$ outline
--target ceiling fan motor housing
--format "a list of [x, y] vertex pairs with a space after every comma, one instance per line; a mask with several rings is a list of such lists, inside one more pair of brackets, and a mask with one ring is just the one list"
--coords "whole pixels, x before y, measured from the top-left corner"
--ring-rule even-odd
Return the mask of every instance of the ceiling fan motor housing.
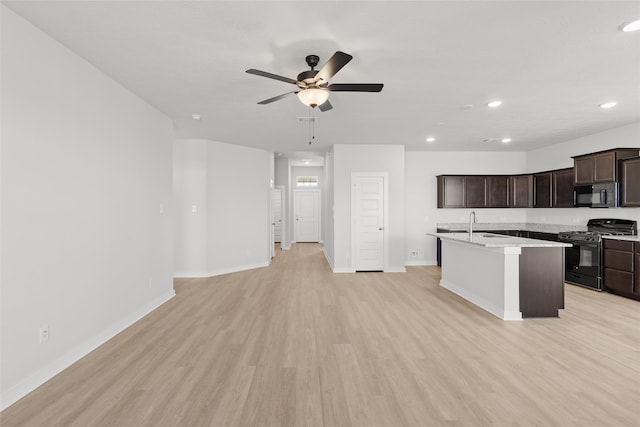
[[297, 77], [298, 85], [299, 87], [303, 88], [307, 87], [311, 85], [315, 85], [315, 77], [319, 71], [313, 69], [319, 64], [319, 56], [315, 55], [309, 55], [305, 57], [306, 64], [312, 69], [300, 73]]
[[[311, 84], [315, 83], [315, 76], [317, 75], [318, 71], [319, 70], [310, 70], [302, 72], [297, 76], [298, 86], [299, 86], [303, 88]], [[304, 82], [304, 85], [299, 84]]]

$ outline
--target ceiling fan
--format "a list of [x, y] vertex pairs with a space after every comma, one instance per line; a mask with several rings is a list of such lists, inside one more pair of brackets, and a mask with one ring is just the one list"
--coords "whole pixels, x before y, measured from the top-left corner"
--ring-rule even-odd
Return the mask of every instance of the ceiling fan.
[[319, 57], [316, 55], [309, 55], [305, 57], [306, 62], [311, 69], [300, 73], [295, 80], [290, 78], [259, 70], [253, 69], [246, 70], [247, 73], [278, 80], [298, 86], [299, 90], [290, 92], [258, 102], [258, 104], [268, 104], [286, 97], [291, 94], [296, 94], [302, 103], [313, 108], [317, 106], [322, 112], [332, 109], [332, 105], [328, 100], [329, 92], [333, 91], [350, 92], [379, 92], [383, 89], [383, 84], [356, 83], [336, 84], [329, 84], [329, 80], [354, 57], [341, 51], [337, 51], [320, 70], [313, 69], [319, 64]]

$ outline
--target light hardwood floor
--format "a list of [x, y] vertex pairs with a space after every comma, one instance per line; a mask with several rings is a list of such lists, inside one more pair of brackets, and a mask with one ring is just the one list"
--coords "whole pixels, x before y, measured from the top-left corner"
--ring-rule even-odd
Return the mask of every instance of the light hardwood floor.
[[436, 267], [408, 267], [408, 273], [331, 274], [318, 244], [295, 244], [290, 251], [279, 251], [270, 267], [210, 278], [176, 280], [176, 297], [0, 414], [1, 427], [18, 426], [497, 426], [638, 426], [640, 422], [640, 302], [567, 285], [566, 306], [559, 318], [504, 322], [438, 286], [440, 270]]

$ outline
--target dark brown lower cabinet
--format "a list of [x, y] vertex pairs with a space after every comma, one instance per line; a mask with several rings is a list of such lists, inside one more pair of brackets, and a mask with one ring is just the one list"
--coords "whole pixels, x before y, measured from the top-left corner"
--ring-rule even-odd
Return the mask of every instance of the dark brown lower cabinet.
[[637, 299], [640, 299], [640, 243], [636, 243], [635, 246], [635, 264], [634, 262], [635, 267], [634, 288], [633, 292]]
[[632, 298], [640, 299], [640, 293], [638, 289], [640, 285], [637, 278], [637, 271], [640, 267], [637, 263], [638, 253], [633, 251], [635, 246], [640, 246], [640, 243], [635, 243], [631, 241], [604, 239], [604, 285], [606, 289], [613, 293]]
[[519, 298], [520, 308], [523, 318], [542, 317], [558, 317], [558, 309], [564, 309], [564, 248], [536, 247], [522, 247], [519, 261], [520, 265], [519, 278]]

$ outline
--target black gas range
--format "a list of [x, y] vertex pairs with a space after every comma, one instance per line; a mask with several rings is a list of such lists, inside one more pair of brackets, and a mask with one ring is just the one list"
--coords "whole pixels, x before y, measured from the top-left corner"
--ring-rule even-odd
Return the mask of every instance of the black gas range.
[[603, 274], [603, 260], [602, 237], [609, 235], [637, 235], [637, 225], [636, 221], [621, 219], [601, 218], [599, 219], [590, 219], [587, 224], [587, 231], [571, 231], [559, 233], [559, 241], [572, 244], [572, 247], [565, 248], [565, 281], [600, 291], [604, 289], [602, 280]]

